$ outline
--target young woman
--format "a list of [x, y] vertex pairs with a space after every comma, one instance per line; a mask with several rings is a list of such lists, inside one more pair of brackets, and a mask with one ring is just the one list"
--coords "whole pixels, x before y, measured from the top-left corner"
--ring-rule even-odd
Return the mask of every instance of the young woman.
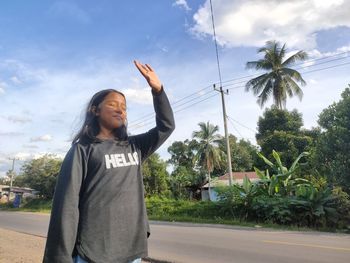
[[127, 128], [127, 118], [125, 97], [121, 92], [114, 90], [103, 90], [95, 94], [88, 105], [83, 126], [74, 139], [71, 148], [64, 159], [56, 185], [43, 263], [93, 262], [100, 263], [118, 263], [141, 262], [141, 258], [148, 255], [147, 239], [150, 232], [144, 198], [144, 189], [141, 171], [141, 164], [150, 155], [169, 137], [175, 127], [173, 113], [163, 87], [156, 74], [150, 66], [134, 61], [135, 65], [147, 81], [152, 91], [154, 107], [156, 115], [156, 127], [143, 134], [128, 137]]

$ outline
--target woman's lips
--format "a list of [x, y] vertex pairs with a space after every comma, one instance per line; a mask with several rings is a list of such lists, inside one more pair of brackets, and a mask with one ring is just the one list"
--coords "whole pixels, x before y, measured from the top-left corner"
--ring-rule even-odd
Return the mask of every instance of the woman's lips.
[[118, 119], [121, 120], [122, 120], [122, 117], [119, 115], [114, 115], [113, 117]]

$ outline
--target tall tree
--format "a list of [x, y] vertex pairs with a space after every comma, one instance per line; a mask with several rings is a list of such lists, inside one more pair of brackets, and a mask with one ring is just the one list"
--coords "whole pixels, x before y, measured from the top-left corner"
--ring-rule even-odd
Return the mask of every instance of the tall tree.
[[168, 147], [168, 151], [171, 156], [172, 157], [168, 160], [168, 164], [169, 163], [176, 167], [175, 168], [179, 166], [186, 167], [192, 169], [193, 169], [193, 167], [194, 151], [197, 146], [198, 142], [194, 140], [190, 140], [186, 139], [185, 141], [176, 141], [174, 142]]
[[[229, 140], [232, 157], [231, 161], [232, 171], [238, 172], [249, 171], [253, 171], [254, 158], [258, 149], [257, 147], [253, 145], [248, 141], [242, 139], [238, 140], [233, 134], [229, 134]], [[226, 158], [222, 158], [221, 167], [215, 168], [213, 174], [220, 176], [227, 173], [227, 162]], [[226, 152], [226, 140], [223, 136], [220, 143], [220, 148], [222, 152]]]
[[341, 101], [334, 103], [327, 108], [323, 110], [319, 117], [318, 122], [322, 129], [322, 132], [317, 141], [314, 159], [315, 159], [315, 166], [322, 175], [326, 176], [330, 184], [340, 186], [350, 194], [350, 84], [341, 95]]
[[52, 155], [47, 154], [39, 158], [31, 160], [24, 164], [21, 168], [21, 172], [19, 176], [15, 177], [14, 185], [19, 186], [24, 186], [32, 188], [40, 192], [41, 196], [48, 199], [52, 198], [55, 190], [56, 178], [60, 170], [62, 160]]
[[202, 167], [206, 169], [208, 173], [209, 191], [209, 199], [210, 197], [210, 175], [213, 170], [215, 166], [220, 166], [220, 162], [222, 158], [223, 153], [219, 147], [221, 136], [217, 133], [219, 129], [218, 125], [213, 125], [209, 123], [199, 122], [200, 131], [193, 131], [192, 137], [198, 141], [198, 145], [196, 154], [196, 158]]
[[259, 49], [258, 48], [258, 53], [263, 53], [265, 58], [255, 61], [247, 62], [246, 67], [249, 68], [253, 68], [257, 70], [263, 70], [267, 72], [246, 82], [246, 91], [252, 90], [254, 94], [258, 96], [258, 103], [262, 108], [272, 94], [274, 103], [279, 109], [285, 109], [287, 96], [292, 97], [296, 94], [301, 101], [303, 94], [302, 90], [299, 86], [298, 83], [304, 86], [306, 83], [299, 72], [289, 67], [297, 61], [301, 61], [307, 59], [307, 53], [303, 51], [299, 51], [293, 55], [287, 58], [285, 58], [287, 50], [285, 44], [281, 47], [279, 42], [273, 41], [267, 41], [265, 46]]
[[[261, 152], [269, 159], [273, 159], [272, 152], [274, 150], [279, 152], [282, 160], [289, 168], [292, 164], [299, 154], [305, 151], [309, 151], [314, 141], [312, 131], [302, 130], [303, 123], [302, 114], [295, 110], [291, 111], [281, 110], [273, 106], [271, 109], [267, 108], [264, 112], [263, 116], [259, 118], [258, 125], [258, 132], [256, 136], [257, 141], [261, 148]], [[259, 161], [255, 165], [262, 168], [266, 165], [263, 162]]]
[[154, 153], [143, 163], [142, 168], [143, 178], [146, 195], [147, 197], [155, 195], [162, 196], [169, 196], [169, 176], [166, 170], [167, 165], [160, 157], [158, 153]]
[[168, 161], [173, 167], [173, 172], [171, 173], [170, 180], [171, 188], [174, 198], [181, 198], [190, 197], [190, 199], [200, 199], [201, 195], [201, 188], [206, 182], [205, 174], [195, 165], [195, 152], [198, 147], [198, 143], [195, 139], [191, 140], [186, 139], [185, 141], [177, 141], [173, 142], [171, 146], [168, 147], [168, 151], [171, 157]]

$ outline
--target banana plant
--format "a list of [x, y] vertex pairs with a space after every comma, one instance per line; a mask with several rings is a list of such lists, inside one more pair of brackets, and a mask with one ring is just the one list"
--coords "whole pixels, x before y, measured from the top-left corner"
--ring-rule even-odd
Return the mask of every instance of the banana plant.
[[273, 162], [268, 159], [261, 153], [257, 153], [260, 158], [269, 166], [272, 172], [270, 176], [269, 168], [265, 170], [267, 171], [262, 171], [255, 167], [254, 166], [254, 170], [261, 180], [261, 183], [266, 185], [269, 196], [270, 195], [278, 194], [283, 195], [288, 195], [292, 194], [295, 189], [298, 185], [310, 185], [311, 182], [303, 178], [299, 178], [295, 177], [297, 168], [299, 167], [299, 163], [300, 159], [310, 154], [308, 152], [304, 152], [299, 155], [293, 163], [289, 169], [283, 165], [279, 155], [274, 149], [272, 154], [276, 162]]
[[330, 188], [323, 188], [317, 189], [316, 187], [312, 186], [303, 185], [298, 188], [295, 198], [291, 199], [291, 203], [298, 209], [303, 212], [301, 214], [301, 219], [308, 222], [310, 226], [324, 226], [327, 222], [331, 222], [335, 224], [339, 219], [339, 214], [336, 208], [335, 199]]

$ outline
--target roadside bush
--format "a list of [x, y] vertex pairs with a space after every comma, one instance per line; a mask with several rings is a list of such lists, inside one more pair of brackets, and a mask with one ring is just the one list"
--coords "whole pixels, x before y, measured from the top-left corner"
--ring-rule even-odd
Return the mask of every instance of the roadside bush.
[[23, 204], [22, 208], [23, 208], [26, 210], [45, 211], [50, 211], [52, 207], [52, 200], [45, 199], [41, 198], [37, 198], [35, 199], [31, 199], [24, 203]]
[[218, 208], [216, 203], [205, 201], [199, 201], [179, 200], [171, 199], [156, 197], [150, 197], [146, 199], [146, 205], [149, 216], [169, 217], [168, 216], [203, 218], [213, 218], [220, 215], [217, 214]]
[[254, 198], [251, 209], [253, 217], [257, 222], [272, 223], [286, 225], [292, 224], [295, 219], [295, 217], [290, 209], [290, 199], [287, 197], [283, 197], [273, 196], [275, 197], [267, 196], [262, 196]]

